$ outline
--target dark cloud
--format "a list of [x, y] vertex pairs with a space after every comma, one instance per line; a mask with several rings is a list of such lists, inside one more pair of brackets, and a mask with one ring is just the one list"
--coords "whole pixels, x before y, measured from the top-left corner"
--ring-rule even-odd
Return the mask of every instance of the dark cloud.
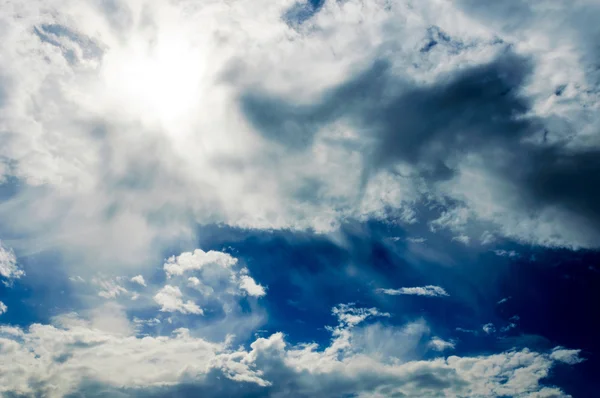
[[565, 123], [553, 123], [532, 115], [532, 104], [522, 91], [534, 69], [533, 61], [516, 55], [508, 48], [490, 63], [466, 68], [454, 74], [443, 77], [431, 85], [417, 86], [396, 76], [391, 65], [381, 60], [369, 69], [323, 95], [321, 101], [313, 105], [297, 105], [263, 94], [248, 94], [241, 98], [242, 107], [262, 135], [289, 148], [300, 150], [309, 147], [319, 129], [336, 120], [350, 120], [362, 134], [366, 142], [364, 150], [366, 176], [380, 169], [391, 169], [398, 164], [411, 165], [415, 177], [420, 177], [433, 188], [437, 182], [451, 180], [465, 155], [473, 154], [482, 158], [484, 167], [501, 183], [515, 188], [520, 209], [533, 214], [547, 208], [557, 208], [590, 221], [597, 232], [600, 225], [600, 155], [598, 149], [573, 150], [568, 141], [548, 143], [547, 135], [564, 136], [564, 131], [548, 130], [554, 126], [563, 127]]

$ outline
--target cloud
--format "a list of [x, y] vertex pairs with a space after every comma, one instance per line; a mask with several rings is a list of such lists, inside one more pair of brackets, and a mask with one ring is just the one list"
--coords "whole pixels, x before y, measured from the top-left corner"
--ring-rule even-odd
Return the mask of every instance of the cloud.
[[197, 304], [190, 300], [184, 302], [183, 298], [183, 294], [178, 286], [165, 285], [154, 297], [154, 301], [160, 305], [163, 312], [179, 312], [183, 314], [192, 314], [203, 315], [203, 311]]
[[98, 295], [106, 299], [113, 299], [123, 294], [127, 294], [129, 293], [127, 289], [120, 285], [122, 278], [119, 277], [115, 278], [106, 278], [99, 276], [92, 279], [91, 283], [99, 288]]
[[494, 253], [498, 256], [503, 257], [507, 257], [511, 258], [518, 257], [519, 255], [516, 251], [512, 250], [509, 251], [505, 250], [494, 250]]
[[438, 286], [428, 285], [429, 286], [417, 287], [405, 287], [398, 289], [377, 289], [378, 292], [389, 295], [413, 295], [433, 297], [439, 297], [450, 296], [443, 288]]
[[556, 361], [565, 363], [571, 365], [583, 362], [585, 359], [579, 356], [581, 350], [573, 349], [566, 349], [562, 347], [555, 347], [550, 354], [550, 358]]
[[0, 300], [0, 315], [1, 315], [7, 312], [8, 311], [8, 307], [2, 302]]
[[251, 296], [260, 297], [266, 295], [266, 292], [264, 287], [256, 283], [254, 279], [247, 275], [242, 275], [240, 278], [240, 289], [246, 292]]
[[[443, 227], [462, 229], [455, 236], [482, 236], [483, 232], [547, 246], [594, 247], [600, 243], [598, 200], [594, 180], [598, 170], [596, 146], [590, 138], [598, 126], [592, 56], [595, 31], [578, 22], [599, 14], [597, 8], [583, 3], [550, 12], [522, 5], [516, 19], [511, 8], [497, 6], [502, 19], [469, 1], [436, 6], [352, 0], [343, 4], [325, 4], [300, 24], [289, 22], [291, 2], [223, 3], [189, 6], [166, 1], [129, 4], [113, 1], [111, 7], [72, 1], [40, 0], [1, 13], [7, 44], [2, 48], [3, 76], [0, 103], [3, 126], [2, 173], [19, 182], [20, 189], [0, 206], [2, 227], [20, 237], [14, 250], [61, 250], [69, 267], [87, 264], [92, 269], [142, 265], [161, 256], [161, 250], [174, 242], [193, 243], [196, 225], [216, 223], [246, 228], [331, 231], [347, 220], [385, 219], [391, 216], [407, 222], [426, 222], [418, 204], [434, 201], [464, 211], [464, 217]], [[548, 30], [547, 17], [560, 22], [564, 36]], [[553, 37], [557, 46], [530, 37]], [[44, 105], [34, 109], [25, 105], [32, 101]], [[507, 30], [505, 20], [516, 21]]]
[[138, 275], [133, 277], [129, 280], [133, 283], [135, 283], [141, 286], [145, 287], [147, 286], [143, 276], [142, 275]]
[[12, 282], [14, 279], [18, 279], [25, 275], [24, 271], [18, 267], [16, 257], [12, 249], [8, 249], [3, 246], [1, 241], [0, 244], [0, 277], [7, 279], [8, 283]]
[[[373, 395], [442, 396], [522, 396], [546, 393], [563, 394], [559, 389], [540, 384], [557, 360], [559, 348], [548, 354], [521, 350], [484, 356], [466, 357], [453, 356], [431, 360], [401, 360], [386, 351], [374, 351], [371, 345], [365, 345], [365, 323], [382, 315], [378, 310], [360, 308], [350, 305], [341, 305], [332, 310], [340, 323], [331, 329], [332, 339], [328, 346], [321, 348], [314, 343], [293, 345], [287, 342], [282, 333], [275, 333], [266, 338], [257, 338], [246, 348], [233, 349], [227, 342], [212, 343], [195, 336], [187, 329], [178, 329], [169, 335], [140, 338], [128, 335], [113, 334], [89, 327], [86, 322], [73, 315], [59, 326], [35, 324], [26, 329], [0, 325], [0, 350], [4, 360], [0, 364], [0, 393], [27, 396], [45, 395], [51, 398], [73, 394], [93, 395], [93, 391], [118, 392], [122, 396], [168, 396], [183, 388], [208, 397], [254, 394], [261, 396], [284, 396], [293, 388], [295, 395], [301, 397], [317, 396], [333, 397], [341, 394], [363, 396]], [[407, 325], [403, 334], [397, 334], [396, 347], [416, 343], [413, 339], [415, 327]], [[385, 331], [387, 327], [379, 326], [379, 332]]]
[[205, 252], [201, 249], [197, 249], [192, 252], [185, 252], [176, 257], [172, 256], [164, 265], [164, 269], [168, 277], [176, 275], [180, 276], [189, 271], [197, 271], [207, 266], [214, 266], [227, 269], [233, 266], [237, 263], [237, 260], [227, 253], [214, 251]]
[[493, 334], [496, 332], [496, 328], [493, 323], [490, 323], [483, 325], [482, 330], [487, 334]]
[[191, 252], [185, 252], [177, 256], [171, 256], [163, 266], [166, 275], [170, 282], [184, 284], [184, 275], [194, 274], [195, 276], [188, 277], [186, 285], [201, 293], [206, 298], [210, 297], [224, 300], [226, 296], [247, 295], [255, 297], [261, 297], [266, 295], [266, 290], [251, 277], [247, 268], [239, 266], [238, 259], [225, 252], [213, 251], [205, 252], [199, 248]]
[[455, 347], [455, 343], [451, 341], [445, 341], [438, 337], [433, 337], [435, 338], [432, 338], [428, 345], [433, 350], [441, 352], [448, 350], [453, 350]]

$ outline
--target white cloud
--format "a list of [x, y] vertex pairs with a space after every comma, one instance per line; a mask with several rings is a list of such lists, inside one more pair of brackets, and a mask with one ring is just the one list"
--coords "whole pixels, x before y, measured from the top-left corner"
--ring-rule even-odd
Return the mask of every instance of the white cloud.
[[127, 289], [120, 285], [122, 278], [119, 277], [115, 278], [105, 278], [101, 276], [97, 276], [92, 279], [92, 284], [99, 288], [98, 295], [106, 299], [113, 299], [123, 294], [127, 294], [129, 293]]
[[238, 260], [227, 253], [214, 251], [205, 252], [199, 248], [191, 252], [185, 252], [177, 256], [172, 256], [164, 265], [165, 272], [171, 283], [183, 285], [184, 274], [194, 274], [186, 279], [186, 285], [199, 292], [205, 297], [209, 296], [213, 299], [219, 299], [223, 301], [228, 301], [227, 296], [235, 296], [244, 294], [255, 297], [261, 297], [266, 295], [266, 290], [250, 276], [247, 268], [239, 266]]
[[453, 241], [456, 241], [464, 244], [467, 245], [470, 243], [470, 238], [466, 235], [460, 235], [452, 238]]
[[146, 282], [143, 276], [142, 275], [138, 275], [131, 278], [130, 281], [144, 287], [147, 287]]
[[183, 314], [195, 314], [202, 315], [203, 311], [197, 304], [190, 300], [184, 302], [183, 298], [183, 294], [177, 286], [165, 285], [154, 297], [155, 302], [161, 306], [161, 311], [166, 312], [179, 312]]
[[435, 297], [439, 297], [450, 296], [442, 287], [431, 285], [420, 287], [405, 287], [398, 289], [377, 289], [378, 292], [389, 295], [413, 295]]
[[201, 249], [197, 249], [192, 252], [187, 252], [183, 253], [178, 256], [172, 256], [164, 265], [164, 269], [168, 277], [175, 276], [175, 275], [180, 276], [189, 271], [197, 271], [202, 270], [203, 267], [218, 267], [228, 269], [237, 264], [237, 259], [227, 253], [214, 251], [205, 252]]
[[579, 363], [584, 361], [585, 359], [580, 357], [581, 350], [575, 349], [566, 349], [562, 347], [557, 347], [551, 351], [550, 358], [556, 361], [562, 362], [571, 365]]
[[438, 337], [433, 337], [430, 341], [428, 345], [433, 350], [441, 352], [448, 350], [453, 350], [455, 347], [455, 343], [451, 341], [446, 341]]
[[[86, 394], [86, 382], [93, 382], [95, 391], [102, 387], [110, 396], [110, 388], [118, 389], [122, 396], [140, 396], [155, 393], [159, 387], [166, 394], [181, 383], [196, 389], [198, 395], [209, 397], [242, 394], [246, 391], [274, 396], [288, 395], [291, 385], [297, 397], [334, 397], [340, 394], [362, 396], [536, 396], [565, 395], [558, 389], [540, 385], [556, 361], [563, 361], [559, 348], [548, 354], [522, 350], [482, 356], [466, 357], [453, 356], [431, 360], [403, 359], [373, 344], [381, 339], [371, 333], [385, 333], [386, 327], [380, 325], [377, 330], [362, 326], [363, 322], [381, 315], [376, 309], [362, 309], [346, 304], [333, 309], [340, 323], [331, 329], [333, 341], [321, 350], [315, 343], [290, 345], [281, 333], [275, 333], [267, 338], [258, 338], [247, 348], [232, 349], [227, 342], [211, 343], [193, 335], [189, 329], [177, 329], [171, 335], [138, 337], [108, 333], [92, 327], [72, 314], [69, 321], [56, 326], [35, 324], [26, 329], [0, 326], [0, 393], [33, 396], [61, 397], [70, 394]], [[418, 344], [423, 325], [406, 325], [403, 333], [395, 334], [397, 347]]]
[[5, 248], [0, 240], [0, 277], [7, 279], [9, 283], [14, 279], [18, 279], [25, 275], [24, 271], [18, 267], [16, 257], [12, 249]]
[[0, 302], [0, 315], [1, 315], [7, 312], [8, 311], [8, 307], [1, 301]]
[[487, 334], [493, 334], [496, 332], [496, 328], [493, 323], [490, 323], [483, 325], [482, 330]]
[[256, 283], [254, 279], [247, 275], [242, 275], [240, 278], [240, 289], [246, 291], [248, 295], [257, 297], [261, 297], [267, 294], [264, 287]]

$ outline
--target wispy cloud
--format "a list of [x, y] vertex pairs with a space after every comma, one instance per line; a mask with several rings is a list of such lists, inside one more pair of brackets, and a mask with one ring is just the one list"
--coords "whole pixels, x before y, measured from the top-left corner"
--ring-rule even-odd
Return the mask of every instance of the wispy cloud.
[[449, 296], [445, 289], [441, 287], [432, 285], [428, 285], [421, 287], [404, 287], [397, 289], [385, 289], [383, 288], [377, 289], [377, 292], [389, 295], [413, 295], [433, 297], [440, 297]]

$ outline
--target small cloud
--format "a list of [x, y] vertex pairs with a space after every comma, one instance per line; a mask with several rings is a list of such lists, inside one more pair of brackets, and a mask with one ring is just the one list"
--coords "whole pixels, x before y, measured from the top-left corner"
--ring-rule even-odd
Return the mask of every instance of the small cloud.
[[7, 312], [8, 308], [4, 303], [0, 301], [0, 315], [1, 315]]
[[266, 295], [265, 288], [259, 284], [257, 284], [253, 278], [247, 275], [242, 275], [240, 279], [240, 283], [239, 285], [241, 289], [251, 296], [257, 297], [261, 297]]
[[550, 355], [551, 359], [571, 365], [581, 363], [586, 359], [579, 356], [581, 350], [577, 349], [566, 349], [562, 347], [555, 347]]
[[12, 249], [8, 249], [4, 247], [0, 240], [0, 276], [8, 280], [4, 285], [10, 285], [14, 279], [18, 279], [25, 275], [24, 271], [18, 267], [16, 257]]
[[377, 289], [377, 292], [389, 295], [413, 295], [433, 297], [437, 297], [450, 296], [442, 287], [431, 285], [420, 287], [405, 287], [398, 289]]
[[519, 321], [520, 319], [521, 318], [517, 315], [515, 315], [511, 317], [510, 316], [509, 320], [515, 322]]
[[492, 334], [496, 332], [496, 328], [495, 328], [494, 324], [490, 323], [483, 325], [482, 330], [487, 334]]
[[513, 258], [520, 256], [519, 255], [516, 251], [512, 250], [509, 251], [505, 250], [494, 250], [493, 252], [498, 256], [502, 257], [506, 257]]
[[484, 231], [480, 238], [481, 245], [486, 245], [494, 242], [496, 239], [494, 235], [488, 231]]
[[113, 299], [123, 294], [129, 293], [128, 290], [121, 286], [118, 282], [122, 279], [119, 277], [112, 279], [102, 279], [97, 277], [92, 279], [93, 284], [99, 287], [98, 296], [108, 299]]
[[405, 239], [409, 242], [418, 244], [426, 242], [427, 239], [420, 237], [416, 237], [412, 238], [409, 238]]
[[237, 263], [237, 259], [227, 253], [214, 251], [210, 251], [206, 252], [200, 249], [197, 249], [192, 252], [185, 252], [176, 257], [174, 256], [170, 257], [164, 265], [164, 269], [168, 277], [171, 277], [175, 275], [182, 275], [186, 272], [193, 271], [197, 271], [209, 265], [217, 266], [226, 269], [230, 268]]
[[459, 327], [458, 326], [455, 330], [459, 332], [472, 334], [476, 334], [479, 333], [475, 330], [467, 329]]
[[464, 235], [460, 235], [452, 238], [452, 241], [457, 241], [466, 245], [467, 245], [470, 243], [470, 239], [468, 236]]
[[85, 280], [80, 276], [72, 276], [68, 278], [71, 282], [76, 283], [85, 283]]
[[512, 298], [510, 297], [505, 297], [507, 298], [503, 298], [497, 302], [498, 305], [503, 304], [510, 300]]
[[183, 302], [183, 294], [177, 286], [165, 285], [154, 297], [155, 302], [161, 306], [160, 312], [179, 312], [183, 314], [192, 314], [203, 315], [203, 311], [197, 304], [190, 300]]
[[138, 275], [133, 277], [129, 280], [133, 283], [135, 283], [145, 287], [147, 286], [145, 280], [142, 275]]
[[452, 341], [446, 341], [438, 337], [434, 337], [429, 343], [428, 346], [433, 350], [440, 352], [448, 350], [451, 350], [455, 348], [455, 343]]
[[515, 323], [510, 323], [506, 326], [501, 328], [501, 332], [506, 332], [512, 329], [517, 327], [517, 324]]

